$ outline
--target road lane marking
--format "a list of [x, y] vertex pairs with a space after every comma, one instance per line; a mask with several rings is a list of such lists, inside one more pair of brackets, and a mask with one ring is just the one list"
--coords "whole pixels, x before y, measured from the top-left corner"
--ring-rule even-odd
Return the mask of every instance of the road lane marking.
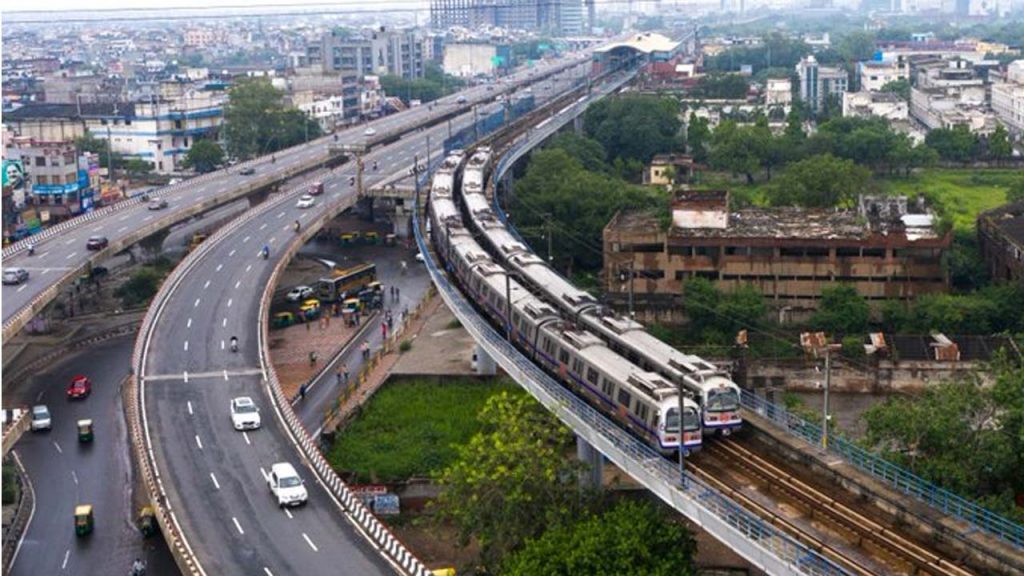
[[273, 244], [276, 240], [276, 237], [271, 237], [269, 240], [269, 244]]
[[197, 298], [194, 303], [194, 307], [198, 307], [198, 306], [200, 303], [200, 298]]
[[49, 268], [45, 268], [40, 274], [40, 275], [44, 275], [50, 272], [52, 270]]
[[290, 511], [286, 507], [284, 510], [289, 519], [293, 519], [293, 516]]
[[240, 280], [238, 281], [236, 281], [235, 288], [236, 289], [238, 289], [240, 286]]
[[251, 236], [248, 236], [248, 235], [244, 237], [242, 241], [243, 243], [247, 243], [251, 238]]
[[65, 570], [68, 563], [70, 553], [70, 549], [67, 549], [61, 566], [61, 571]]
[[217, 490], [220, 490], [220, 486], [214, 474], [211, 471], [210, 476]]
[[237, 250], [233, 249], [229, 252], [229, 257], [233, 257]]
[[55, 441], [52, 442], [58, 452], [62, 454], [63, 453], [61, 448], [59, 444]]
[[227, 322], [227, 318], [225, 317], [222, 322], [222, 327], [226, 327]]
[[72, 469], [71, 473], [73, 481], [77, 486], [79, 483], [79, 481], [76, 472], [73, 470]]
[[186, 340], [184, 342], [184, 351], [186, 351], [187, 353], [189, 346], [189, 342], [190, 341]]
[[246, 272], [247, 272], [251, 271], [252, 267], [252, 266], [250, 263], [246, 268]]
[[190, 318], [188, 318], [187, 323], [187, 328], [190, 328], [192, 324], [192, 319]]
[[210, 280], [207, 280], [204, 285], [203, 289], [207, 289], [210, 286], [211, 282]]
[[225, 349], [225, 341], [223, 340], [221, 340], [220, 345], [220, 349], [223, 350]]
[[[185, 371], [183, 373], [183, 378], [185, 383], [188, 383], [189, 377], [188, 373], [189, 372]], [[146, 379], [151, 379], [151, 377], [150, 377]]]
[[243, 436], [247, 444], [247, 445], [251, 445], [251, 442], [248, 436], [247, 432], [243, 431]]
[[17, 289], [17, 292], [21, 292], [22, 291], [26, 288], [27, 288], [27, 284], [23, 284], [22, 286]]
[[193, 409], [191, 402], [192, 401], [187, 401], [187, 408], [190, 415], [192, 415], [194, 414]]
[[263, 223], [260, 227], [259, 229], [261, 230], [265, 229], [268, 225], [267, 223]]
[[68, 259], [68, 260], [74, 258], [77, 254], [77, 252], [74, 252], [65, 257]]
[[268, 475], [263, 467], [260, 467], [260, 471], [262, 476], [263, 476], [264, 480], [266, 480], [268, 479]]
[[149, 215], [142, 219], [145, 221], [148, 221], [152, 219], [154, 217], [151, 215]]
[[196, 442], [199, 449], [202, 450], [203, 448], [201, 440], [198, 434], [194, 436], [196, 437], [195, 438]]
[[227, 303], [227, 307], [231, 307], [233, 302], [233, 299], [229, 298], [229, 299]]
[[272, 572], [270, 571], [268, 567], [264, 567], [263, 569], [266, 575], [267, 576], [274, 576]]
[[241, 527], [236, 517], [232, 517], [232, 519], [240, 535], [244, 535], [244, 532]]
[[128, 219], [131, 215], [130, 214], [126, 214], [118, 219], [120, 221], [124, 221]]
[[318, 550], [318, 549], [311, 540], [306, 533], [303, 533], [302, 536], [313, 550], [315, 552], [319, 551]]
[[123, 226], [117, 229], [118, 234], [119, 233], [121, 233], [127, 230], [128, 226]]
[[218, 272], [222, 270], [223, 264], [218, 264], [216, 268], [217, 273]]
[[226, 368], [223, 372], [224, 379], [225, 381], [229, 380], [229, 376], [227, 371]]
[[74, 239], [71, 239], [66, 242], [65, 241], [65, 245], [70, 245], [76, 242], [78, 240]]
[[277, 216], [278, 219], [282, 218], [286, 213], [285, 211], [281, 211]]

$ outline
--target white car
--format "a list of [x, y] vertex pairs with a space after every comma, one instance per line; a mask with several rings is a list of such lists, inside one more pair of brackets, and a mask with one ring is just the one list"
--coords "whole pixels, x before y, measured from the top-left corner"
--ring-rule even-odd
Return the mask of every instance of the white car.
[[287, 293], [286, 300], [290, 302], [297, 302], [312, 297], [314, 293], [313, 288], [303, 285], [295, 287]]
[[373, 136], [377, 134], [376, 130], [372, 127], [367, 127], [364, 131], [364, 135], [367, 136]]
[[304, 209], [313, 207], [316, 201], [314, 197], [310, 195], [306, 194], [300, 197], [295, 207]]
[[273, 464], [267, 479], [271, 493], [275, 496], [280, 507], [289, 506], [297, 506], [303, 504], [307, 501], [308, 495], [301, 478], [291, 464], [282, 462]]
[[29, 272], [23, 268], [14, 267], [12, 268], [7, 268], [3, 269], [2, 278], [2, 284], [17, 285], [28, 280], [29, 276]]
[[50, 413], [47, 406], [43, 405], [35, 405], [32, 409], [30, 427], [32, 431], [45, 430], [50, 430], [52, 425]]
[[243, 396], [232, 399], [230, 405], [232, 423], [235, 430], [254, 430], [260, 428], [261, 422], [259, 410], [251, 398]]
[[415, 256], [415, 260], [418, 262], [423, 262], [425, 261], [422, 252], [418, 252]]

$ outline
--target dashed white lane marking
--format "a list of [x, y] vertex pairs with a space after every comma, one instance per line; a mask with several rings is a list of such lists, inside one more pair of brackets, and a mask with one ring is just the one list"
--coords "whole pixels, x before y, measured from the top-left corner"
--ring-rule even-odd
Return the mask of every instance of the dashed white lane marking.
[[229, 376], [227, 371], [226, 368], [223, 372], [224, 380], [229, 380]]
[[227, 322], [227, 318], [225, 317], [222, 322], [222, 327], [226, 327]]
[[203, 288], [206, 289], [210, 286], [211, 282], [210, 280], [207, 280], [204, 284]]
[[247, 272], [251, 271], [252, 267], [252, 266], [250, 263], [246, 268], [246, 272]]
[[238, 281], [236, 281], [235, 288], [236, 289], [238, 289], [240, 286], [240, 280]]
[[236, 252], [236, 250], [234, 249], [229, 252], [229, 257], [233, 257]]
[[52, 442], [57, 451], [62, 454], [62, 450], [59, 444], [55, 441]]
[[203, 448], [203, 446], [200, 438], [199, 435], [195, 435], [195, 439], [198, 447], [201, 451]]
[[277, 216], [278, 219], [283, 218], [286, 213], [285, 211], [281, 211]]
[[251, 445], [251, 442], [247, 432], [243, 431], [243, 436], [247, 444], [247, 445]]
[[286, 507], [284, 510], [289, 519], [293, 519], [293, 516], [290, 511]]
[[223, 340], [221, 340], [220, 345], [220, 349], [223, 350], [225, 349], [225, 341]]
[[233, 299], [229, 298], [229, 300], [227, 302], [227, 307], [231, 307], [233, 302]]
[[61, 571], [65, 570], [68, 563], [70, 553], [70, 549], [67, 549], [61, 566]]
[[200, 298], [197, 298], [194, 303], [194, 307], [198, 307], [198, 306], [200, 302]]
[[211, 471], [210, 476], [217, 490], [220, 490], [220, 486], [214, 474]]
[[145, 221], [148, 221], [154, 218], [153, 217], [152, 215], [151, 215], [149, 215], [142, 219]]
[[192, 401], [187, 401], [187, 408], [190, 415], [192, 415], [194, 414], [193, 409], [191, 402]]
[[276, 240], [276, 237], [271, 237], [269, 240], [269, 244], [273, 244]]
[[260, 471], [263, 478], [266, 480], [268, 479], [268, 475], [264, 468], [262, 467], [260, 467]]
[[186, 340], [184, 342], [184, 351], [186, 351], [187, 352], [189, 348], [189, 342], [190, 341]]
[[259, 229], [261, 230], [265, 229], [268, 225], [267, 223], [263, 223], [260, 227]]
[[100, 225], [95, 227], [91, 230], [94, 232], [99, 232], [104, 228], [102, 227], [104, 226]]
[[222, 270], [223, 266], [223, 264], [218, 264], [216, 268], [217, 273], [218, 272]]
[[65, 245], [70, 245], [76, 242], [78, 240], [76, 239], [71, 239], [67, 241], [66, 240]]
[[48, 268], [45, 268], [40, 274], [40, 275], [44, 275], [50, 272], [52, 270]]
[[186, 327], [189, 328], [191, 327], [192, 323], [192, 319], [190, 318], [188, 318]]
[[27, 288], [27, 284], [25, 284], [23, 285], [17, 289], [17, 292], [20, 292]]
[[118, 219], [120, 221], [124, 221], [128, 219], [131, 215], [130, 214], [126, 214]]
[[128, 226], [123, 226], [117, 229], [118, 234], [119, 233], [121, 233], [128, 229]]
[[79, 483], [79, 481], [76, 472], [73, 470], [72, 469], [71, 473], [73, 481], [77, 486]]
[[66, 260], [67, 258], [68, 260], [74, 258], [77, 254], [77, 252], [74, 252], [66, 256]]
[[318, 550], [318, 549], [311, 540], [306, 533], [302, 533], [303, 537], [309, 545], [313, 550], [315, 552], [319, 551]]
[[266, 567], [263, 568], [265, 575], [268, 576], [274, 576], [272, 572]]
[[236, 517], [232, 517], [232, 520], [241, 536], [242, 535], [244, 535], [244, 531], [242, 529]]
[[251, 238], [251, 236], [245, 236], [242, 241], [243, 243], [247, 243]]

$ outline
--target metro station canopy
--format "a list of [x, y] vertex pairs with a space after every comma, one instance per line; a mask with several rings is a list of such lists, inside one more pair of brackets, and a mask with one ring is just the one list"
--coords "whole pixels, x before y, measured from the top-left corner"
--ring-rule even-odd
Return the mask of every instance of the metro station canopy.
[[595, 49], [593, 55], [595, 62], [604, 62], [639, 57], [643, 58], [649, 61], [667, 61], [679, 51], [682, 43], [657, 33], [644, 33], [634, 35], [625, 40], [609, 44]]

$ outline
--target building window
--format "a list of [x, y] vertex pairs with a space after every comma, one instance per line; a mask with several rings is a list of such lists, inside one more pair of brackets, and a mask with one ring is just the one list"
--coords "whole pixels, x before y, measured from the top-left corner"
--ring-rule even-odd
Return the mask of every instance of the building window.
[[46, 165], [46, 158], [43, 156], [37, 156], [34, 163], [36, 167], [45, 167]]

